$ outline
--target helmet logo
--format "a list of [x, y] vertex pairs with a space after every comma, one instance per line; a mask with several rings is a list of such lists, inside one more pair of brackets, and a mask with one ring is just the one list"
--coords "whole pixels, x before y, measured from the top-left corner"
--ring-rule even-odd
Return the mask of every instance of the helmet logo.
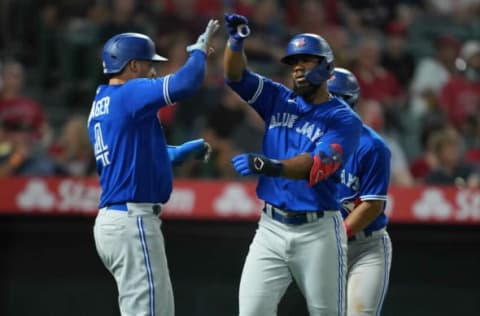
[[305, 38], [302, 38], [298, 39], [293, 43], [295, 47], [303, 47], [306, 43], [304, 39]]

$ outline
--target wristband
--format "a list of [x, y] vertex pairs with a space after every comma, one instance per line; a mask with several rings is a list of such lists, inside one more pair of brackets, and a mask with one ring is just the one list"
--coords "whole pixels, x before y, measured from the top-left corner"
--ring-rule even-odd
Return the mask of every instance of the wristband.
[[346, 231], [347, 238], [351, 238], [354, 235], [348, 223], [346, 222], [344, 222], [345, 231]]
[[255, 174], [261, 174], [269, 176], [276, 177], [282, 176], [283, 172], [283, 163], [277, 160], [271, 159], [259, 154], [248, 154], [248, 165], [250, 170]]
[[238, 52], [242, 50], [243, 48], [243, 39], [239, 40], [231, 37], [228, 41], [228, 49], [229, 47], [232, 51], [236, 51]]

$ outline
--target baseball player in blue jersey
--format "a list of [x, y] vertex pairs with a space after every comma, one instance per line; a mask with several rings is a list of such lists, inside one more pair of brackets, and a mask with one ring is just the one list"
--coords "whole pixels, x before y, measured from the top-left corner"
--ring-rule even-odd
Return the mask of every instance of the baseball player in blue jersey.
[[[388, 286], [392, 254], [392, 246], [388, 233], [386, 232], [387, 218], [384, 211], [387, 198], [390, 170], [390, 151], [383, 139], [374, 131], [364, 124], [358, 147], [339, 172], [339, 180], [337, 195], [342, 211], [348, 238], [347, 310], [347, 316], [367, 316], [380, 315], [382, 306]], [[350, 71], [340, 68], [335, 68], [334, 74], [327, 84], [329, 90], [332, 94], [345, 100], [353, 109], [359, 97], [360, 88], [355, 77]]]
[[183, 67], [173, 74], [157, 78], [152, 63], [167, 60], [155, 53], [155, 45], [149, 37], [136, 33], [125, 33], [114, 36], [105, 43], [103, 50], [103, 69], [109, 80], [108, 84], [99, 86], [88, 119], [88, 130], [94, 150], [102, 193], [94, 229], [94, 235], [97, 251], [104, 264], [114, 277], [117, 285], [120, 311], [123, 316], [174, 315], [174, 302], [162, 235], [160, 228], [161, 222], [158, 216], [163, 202], [167, 202], [172, 191], [172, 164], [181, 162], [189, 152], [200, 150], [203, 146], [203, 139], [179, 146], [167, 147], [161, 125], [157, 118], [157, 111], [162, 107], [193, 94], [201, 85], [205, 76], [206, 58], [212, 36], [219, 27], [218, 21], [212, 19], [196, 43], [187, 47], [190, 56]]
[[[326, 87], [326, 80], [332, 75], [334, 67], [333, 54], [327, 42], [316, 34], [298, 34], [289, 42], [286, 56], [281, 60], [291, 67], [291, 74], [294, 85], [293, 91], [283, 85], [248, 70], [243, 49], [243, 42], [249, 34], [248, 21], [243, 15], [225, 14], [229, 37], [224, 56], [226, 83], [255, 109], [266, 123], [262, 154], [242, 154], [233, 158], [234, 166], [240, 174], [260, 174], [256, 193], [265, 203], [257, 231], [249, 250], [242, 273], [239, 292], [239, 312], [241, 316], [265, 316], [276, 315], [278, 303], [291, 282], [295, 280], [306, 299], [310, 315], [344, 315], [345, 307], [346, 255], [346, 235], [336, 199], [336, 183], [332, 176], [357, 147], [361, 129], [361, 121], [345, 102], [330, 95]], [[288, 159], [283, 163], [278, 161]]]

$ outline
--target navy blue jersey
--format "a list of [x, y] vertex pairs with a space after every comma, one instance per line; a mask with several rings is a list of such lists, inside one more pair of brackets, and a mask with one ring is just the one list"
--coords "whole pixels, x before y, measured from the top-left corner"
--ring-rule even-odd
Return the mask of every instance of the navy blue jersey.
[[[340, 180], [338, 187], [338, 200], [342, 207], [342, 214], [345, 218], [361, 201], [372, 200], [382, 200], [387, 201], [387, 194], [390, 176], [390, 160], [391, 156], [389, 148], [381, 137], [368, 126], [364, 125], [359, 145], [352, 155], [344, 165], [343, 169], [338, 171]], [[367, 232], [378, 230], [386, 226], [388, 220], [384, 211], [364, 230]]]
[[[335, 143], [339, 144], [343, 150], [344, 157], [348, 157], [354, 150], [358, 143], [361, 131], [361, 120], [344, 101], [334, 97], [328, 102], [316, 105], [308, 103], [301, 97], [283, 85], [245, 70], [241, 81], [237, 82], [226, 81], [230, 87], [235, 91], [256, 110], [266, 123], [263, 141], [263, 154], [269, 158], [281, 160], [289, 159], [302, 153], [330, 152], [330, 144]], [[336, 194], [336, 184], [334, 176], [319, 182], [311, 188], [306, 180], [295, 180], [279, 177], [272, 177], [260, 175], [257, 187], [258, 197], [273, 205], [286, 210], [297, 211], [338, 210], [338, 205], [335, 198]]]
[[149, 203], [165, 203], [169, 199], [172, 189], [172, 169], [167, 150], [166, 143], [162, 127], [157, 117], [157, 110], [166, 105], [171, 104], [193, 92], [200, 86], [203, 81], [205, 69], [205, 54], [200, 51], [194, 51], [187, 62], [177, 73], [163, 77], [152, 79], [142, 78], [130, 80], [120, 85], [102, 85], [98, 87], [88, 120], [88, 127], [90, 139], [93, 146], [102, 193], [99, 206], [101, 208], [108, 205], [128, 202]]

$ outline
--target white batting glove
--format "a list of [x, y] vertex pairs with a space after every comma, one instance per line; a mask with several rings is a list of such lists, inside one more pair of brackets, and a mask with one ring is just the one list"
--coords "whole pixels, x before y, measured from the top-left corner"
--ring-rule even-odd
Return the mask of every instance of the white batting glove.
[[198, 38], [197, 42], [194, 44], [187, 46], [186, 50], [189, 54], [190, 53], [194, 50], [199, 50], [203, 51], [207, 55], [212, 52], [213, 48], [209, 47], [211, 39], [214, 33], [218, 30], [219, 26], [219, 24], [218, 20], [215, 20], [211, 19], [208, 23], [204, 33], [201, 34]]

